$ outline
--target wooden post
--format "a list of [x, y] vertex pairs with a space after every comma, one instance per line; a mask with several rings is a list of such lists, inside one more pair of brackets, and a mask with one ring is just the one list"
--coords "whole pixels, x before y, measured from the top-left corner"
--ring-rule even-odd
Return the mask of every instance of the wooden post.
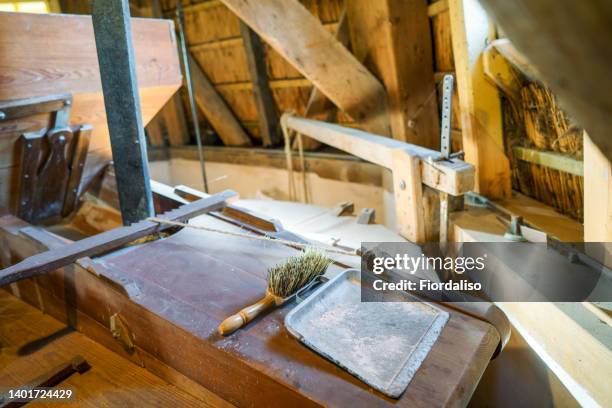
[[242, 0], [221, 0], [224, 4], [255, 31], [274, 49], [327, 96], [335, 104], [371, 132], [381, 135], [389, 135], [390, 131], [385, 89], [380, 82], [366, 69], [359, 62], [305, 7], [296, 0], [263, 0], [247, 2]]
[[142, 122], [132, 40], [128, 0], [94, 0], [92, 4], [92, 20], [97, 51], [106, 112], [117, 183], [118, 193], [123, 221], [126, 225], [139, 221], [154, 214], [152, 195], [148, 170], [148, 164], [144, 131]]
[[393, 178], [393, 189], [395, 198], [396, 220], [397, 229], [400, 234], [411, 241], [421, 243], [431, 240], [431, 224], [435, 222], [430, 206], [424, 207], [424, 185], [452, 195], [461, 195], [472, 190], [474, 182], [474, 167], [458, 159], [440, 160], [441, 156], [440, 152], [361, 131], [329, 123], [306, 119], [284, 114], [280, 119], [284, 131], [294, 131], [351, 154], [391, 170]]
[[466, 160], [476, 167], [476, 191], [492, 199], [500, 199], [509, 198], [511, 194], [511, 182], [510, 163], [504, 152], [503, 133], [499, 92], [484, 76], [482, 54], [489, 38], [489, 23], [488, 16], [476, 0], [449, 0], [449, 7], [452, 41], [456, 72], [462, 126], [463, 144]]
[[370, 69], [374, 75], [381, 79], [387, 91], [390, 121], [393, 138], [435, 149], [439, 149], [439, 123], [434, 75], [431, 33], [426, 0], [348, 0], [346, 4], [353, 54], [361, 61], [365, 61], [366, 68]]
[[281, 139], [278, 113], [276, 107], [272, 92], [269, 85], [263, 44], [255, 32], [254, 32], [245, 24], [241, 22], [240, 28], [247, 59], [247, 63], [253, 87], [253, 91], [258, 111], [260, 132], [264, 146], [271, 146], [278, 145]]
[[612, 253], [610, 253], [610, 242], [612, 242], [612, 166], [610, 162], [601, 152], [585, 131], [584, 139], [584, 240], [593, 244], [587, 244], [587, 252], [599, 261], [612, 268]]

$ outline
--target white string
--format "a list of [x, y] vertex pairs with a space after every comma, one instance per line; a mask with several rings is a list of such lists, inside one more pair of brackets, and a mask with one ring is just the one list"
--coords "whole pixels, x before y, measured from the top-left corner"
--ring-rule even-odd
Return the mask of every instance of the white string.
[[256, 240], [272, 242], [276, 242], [282, 244], [303, 249], [308, 248], [312, 248], [332, 253], [336, 253], [344, 255], [355, 256], [360, 256], [359, 250], [350, 251], [334, 248], [325, 247], [308, 244], [277, 238], [273, 238], [266, 236], [253, 235], [239, 232], [218, 229], [209, 227], [194, 225], [164, 219], [155, 217], [149, 217], [145, 220], [157, 223], [202, 230], [233, 236], [241, 237]]

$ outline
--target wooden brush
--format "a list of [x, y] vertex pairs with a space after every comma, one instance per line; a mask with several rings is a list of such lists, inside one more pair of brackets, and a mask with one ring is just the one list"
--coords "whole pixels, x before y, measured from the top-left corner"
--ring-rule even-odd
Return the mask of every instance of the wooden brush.
[[284, 262], [270, 268], [267, 274], [267, 287], [265, 296], [260, 301], [241, 310], [237, 313], [224, 320], [218, 327], [218, 332], [222, 335], [228, 335], [245, 325], [266, 310], [274, 306], [279, 306], [290, 300], [295, 293], [318, 276], [324, 273], [331, 261], [325, 254], [315, 250], [309, 249], [301, 255], [289, 258]]

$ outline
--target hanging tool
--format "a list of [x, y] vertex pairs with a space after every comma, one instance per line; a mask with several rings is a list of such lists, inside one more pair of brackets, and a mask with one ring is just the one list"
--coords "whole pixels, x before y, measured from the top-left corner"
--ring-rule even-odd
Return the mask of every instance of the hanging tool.
[[[117, 248], [121, 246], [154, 233], [158, 233], [171, 227], [171, 225], [163, 224], [145, 220], [126, 226], [113, 229], [72, 243], [65, 246], [50, 250], [30, 257], [14, 265], [0, 271], [0, 287], [19, 280], [46, 273], [65, 266], [81, 258], [100, 254]], [[234, 191], [227, 190], [222, 192], [185, 205], [160, 216], [163, 220], [174, 221], [183, 221], [188, 219], [225, 206], [227, 201], [238, 195]]]
[[187, 46], [184, 33], [184, 17], [181, 0], [176, 0], [176, 11], [177, 25], [179, 33], [179, 38], [181, 54], [186, 81], [190, 111], [194, 128], [198, 150], [198, 156], [200, 164], [203, 182], [203, 189], [205, 193], [208, 193], [208, 184], [205, 167], [201, 135], [197, 110], [192, 85], [192, 80], [189, 61]]
[[220, 334], [226, 336], [244, 326], [263, 312], [274, 306], [279, 306], [293, 299], [298, 291], [308, 285], [325, 272], [332, 260], [321, 252], [314, 250], [307, 250], [304, 254], [290, 258], [286, 261], [269, 269], [267, 276], [267, 288], [265, 296], [258, 302], [243, 309], [223, 321], [217, 329]]

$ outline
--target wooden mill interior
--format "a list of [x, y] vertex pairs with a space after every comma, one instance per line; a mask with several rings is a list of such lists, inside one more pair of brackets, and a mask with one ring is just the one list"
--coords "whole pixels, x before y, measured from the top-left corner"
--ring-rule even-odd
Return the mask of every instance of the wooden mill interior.
[[[612, 149], [611, 124], [612, 3], [599, 0], [0, 0], [0, 371], [0, 406], [137, 406], [536, 407], [612, 407]], [[415, 279], [396, 265], [378, 275], [372, 265], [396, 251], [418, 258], [456, 259], [486, 243], [486, 276], [443, 266], [417, 278], [440, 284], [462, 280], [484, 285], [476, 294], [388, 289], [372, 295], [371, 277], [390, 283]]]

